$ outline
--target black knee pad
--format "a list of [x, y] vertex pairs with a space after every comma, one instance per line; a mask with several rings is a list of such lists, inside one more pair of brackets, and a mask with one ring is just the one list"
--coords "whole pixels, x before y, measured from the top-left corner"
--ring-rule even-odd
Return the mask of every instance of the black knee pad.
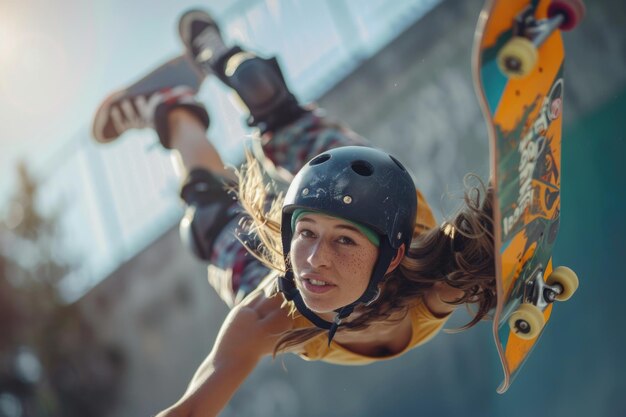
[[234, 198], [226, 189], [226, 184], [220, 179], [208, 171], [201, 169], [195, 169], [190, 172], [181, 189], [181, 196], [188, 206], [184, 216], [180, 222], [179, 229], [181, 240], [197, 257], [203, 260], [210, 260], [214, 240], [222, 230], [237, 214], [234, 207], [236, 203]]
[[297, 100], [288, 88], [276, 58], [264, 59], [256, 56], [252, 53], [236, 49], [221, 62], [220, 79], [236, 92], [251, 114], [247, 124], [261, 128], [262, 133], [278, 129], [300, 117], [305, 111], [299, 104]]

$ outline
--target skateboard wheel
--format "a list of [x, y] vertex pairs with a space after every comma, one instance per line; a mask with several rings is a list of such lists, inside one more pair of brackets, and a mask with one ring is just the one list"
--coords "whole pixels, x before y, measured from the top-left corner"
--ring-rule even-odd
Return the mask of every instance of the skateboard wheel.
[[546, 280], [547, 285], [554, 285], [556, 284], [562, 287], [562, 292], [555, 297], [557, 301], [567, 301], [575, 293], [579, 285], [579, 281], [575, 272], [569, 268], [562, 266], [558, 266]]
[[584, 17], [586, 10], [585, 6], [582, 0], [553, 0], [548, 8], [548, 17], [551, 18], [559, 14], [564, 15], [564, 20], [559, 28], [564, 31], [568, 31], [577, 26]]
[[512, 332], [516, 334], [519, 338], [527, 340], [536, 338], [539, 335], [545, 324], [543, 313], [539, 308], [531, 304], [521, 304], [519, 308], [514, 312], [513, 312], [509, 318], [508, 323]]
[[503, 47], [499, 52], [497, 59], [498, 65], [503, 74], [509, 78], [522, 78], [528, 75], [535, 67], [538, 60], [538, 54], [536, 46], [529, 39], [522, 37], [512, 37]]

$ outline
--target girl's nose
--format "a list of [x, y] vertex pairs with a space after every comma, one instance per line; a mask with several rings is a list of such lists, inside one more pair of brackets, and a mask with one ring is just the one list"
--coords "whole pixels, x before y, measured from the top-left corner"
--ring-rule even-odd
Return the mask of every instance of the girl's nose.
[[312, 267], [317, 268], [328, 266], [330, 262], [330, 254], [328, 244], [323, 241], [323, 239], [319, 239], [316, 244], [311, 247], [309, 255], [307, 258], [307, 261]]

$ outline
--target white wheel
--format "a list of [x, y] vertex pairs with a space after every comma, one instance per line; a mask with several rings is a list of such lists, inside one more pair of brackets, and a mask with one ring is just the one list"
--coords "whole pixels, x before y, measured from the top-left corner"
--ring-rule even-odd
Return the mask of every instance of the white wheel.
[[497, 60], [498, 65], [503, 74], [509, 78], [513, 78], [517, 79], [526, 77], [536, 66], [538, 59], [538, 51], [534, 44], [528, 39], [524, 37], [513, 37], [506, 43], [498, 53]]
[[508, 323], [512, 331], [519, 337], [526, 340], [533, 339], [538, 336], [545, 325], [545, 320], [542, 311], [537, 307], [531, 304], [523, 304], [514, 312], [513, 312], [509, 318]]
[[579, 281], [575, 272], [569, 268], [562, 266], [556, 267], [545, 283], [549, 285], [558, 285], [562, 287], [562, 292], [554, 298], [558, 301], [567, 301], [575, 293], [579, 285]]

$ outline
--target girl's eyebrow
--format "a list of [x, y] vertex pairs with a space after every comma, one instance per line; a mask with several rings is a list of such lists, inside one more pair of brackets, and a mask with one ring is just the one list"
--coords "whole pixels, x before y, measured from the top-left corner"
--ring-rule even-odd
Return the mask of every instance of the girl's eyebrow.
[[[348, 224], [340, 224], [333, 227], [336, 229], [344, 229], [355, 232], [361, 235], [365, 236], [359, 229], [355, 227]], [[305, 216], [304, 216], [297, 221], [299, 222], [305, 222], [314, 224], [318, 223], [314, 220]]]
[[337, 229], [346, 229], [357, 233], [364, 236], [362, 232], [360, 230], [353, 226], [349, 225], [338, 225], [334, 227]]

